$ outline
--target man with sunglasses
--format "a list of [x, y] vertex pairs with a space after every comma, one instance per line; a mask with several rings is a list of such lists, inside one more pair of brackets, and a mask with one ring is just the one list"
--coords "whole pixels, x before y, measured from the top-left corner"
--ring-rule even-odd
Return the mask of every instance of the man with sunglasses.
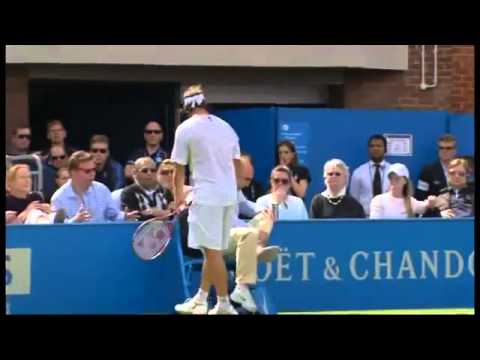
[[[447, 187], [448, 171], [449, 162], [456, 157], [457, 142], [455, 137], [449, 134], [445, 134], [438, 139], [438, 161], [432, 164], [425, 166], [422, 170], [417, 184], [417, 188], [415, 194], [415, 198], [420, 201], [427, 199], [431, 195], [437, 196], [440, 194], [441, 190]], [[438, 216], [438, 212], [436, 211], [428, 210], [422, 217], [429, 217]]]
[[284, 165], [278, 165], [272, 170], [270, 179], [271, 189], [271, 193], [258, 198], [256, 202], [257, 210], [271, 209], [272, 206], [278, 210], [278, 219], [283, 220], [305, 220], [310, 219], [303, 200], [299, 197], [290, 194], [291, 183], [293, 175], [289, 168]]
[[14, 129], [12, 133], [11, 141], [11, 145], [7, 155], [13, 156], [18, 155], [26, 155], [31, 153], [30, 149], [31, 143], [31, 129], [26, 126], [22, 126]]
[[126, 187], [121, 194], [121, 206], [130, 210], [138, 210], [140, 214], [139, 220], [144, 221], [156, 217], [160, 219], [165, 219], [172, 215], [173, 201], [173, 195], [171, 191], [161, 186], [157, 180], [157, 171], [155, 162], [149, 157], [141, 157], [135, 161], [133, 174], [135, 183]]
[[68, 156], [63, 146], [57, 145], [52, 145], [48, 153], [46, 158], [43, 162], [43, 192], [45, 200], [49, 202], [53, 194], [58, 188], [56, 185], [56, 176], [58, 169], [68, 166]]
[[67, 217], [66, 223], [99, 222], [134, 220], [138, 218], [138, 211], [134, 211], [128, 212], [118, 211], [113, 202], [110, 191], [104, 184], [94, 181], [96, 170], [96, 165], [92, 155], [84, 151], [77, 151], [69, 158], [68, 167], [71, 179], [53, 194], [51, 201], [52, 207], [56, 210], [63, 209]]
[[138, 158], [148, 156], [152, 158], [156, 165], [158, 167], [163, 160], [169, 158], [169, 154], [160, 146], [164, 138], [164, 133], [162, 125], [157, 121], [149, 121], [144, 128], [144, 133], [145, 147], [138, 149], [131, 153], [127, 160], [125, 171], [125, 176], [127, 179], [133, 179], [134, 163]]
[[109, 145], [109, 138], [105, 135], [92, 135], [90, 142], [90, 152], [94, 159], [96, 166], [96, 173], [95, 180], [104, 184], [112, 191], [122, 188], [124, 185], [124, 180], [123, 167], [110, 156]]

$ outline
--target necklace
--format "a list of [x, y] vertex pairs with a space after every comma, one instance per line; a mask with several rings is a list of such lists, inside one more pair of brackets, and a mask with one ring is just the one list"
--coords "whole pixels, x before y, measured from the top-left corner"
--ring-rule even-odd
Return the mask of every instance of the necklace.
[[342, 201], [344, 197], [345, 196], [341, 196], [337, 198], [332, 198], [328, 197], [326, 198], [329, 203], [335, 206], [342, 202]]

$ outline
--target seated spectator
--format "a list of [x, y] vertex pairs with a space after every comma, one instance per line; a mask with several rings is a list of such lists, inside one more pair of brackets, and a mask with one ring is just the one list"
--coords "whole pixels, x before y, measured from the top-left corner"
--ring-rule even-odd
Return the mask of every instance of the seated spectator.
[[149, 157], [143, 157], [136, 160], [134, 166], [134, 175], [135, 183], [125, 188], [121, 195], [121, 205], [131, 210], [137, 210], [140, 214], [139, 219], [143, 221], [153, 218], [166, 219], [172, 215], [172, 209], [174, 208], [173, 195], [170, 190], [163, 188], [157, 181], [156, 175], [157, 171], [155, 162]]
[[68, 217], [67, 223], [79, 223], [88, 221], [95, 222], [134, 220], [138, 218], [138, 211], [124, 212], [119, 210], [114, 206], [110, 191], [104, 184], [94, 181], [95, 176], [96, 166], [92, 155], [84, 151], [76, 151], [69, 159], [68, 167], [71, 179], [53, 194], [51, 204], [56, 209], [63, 209]]
[[333, 159], [326, 162], [324, 166], [324, 175], [326, 190], [314, 197], [311, 204], [310, 215], [311, 218], [365, 218], [364, 209], [357, 200], [346, 193], [349, 177], [349, 167], [341, 160], [337, 159]]
[[419, 201], [412, 197], [413, 189], [409, 180], [409, 172], [405, 165], [397, 163], [390, 166], [387, 173], [390, 183], [390, 188], [388, 192], [376, 196], [372, 199], [370, 207], [370, 219], [397, 219], [412, 218], [417, 214], [424, 214], [427, 209], [435, 208], [436, 204], [436, 196], [429, 196], [427, 200]]
[[13, 156], [20, 155], [26, 155], [31, 153], [30, 149], [31, 143], [31, 131], [30, 127], [26, 126], [21, 126], [15, 128], [12, 133], [10, 147], [7, 152], [7, 155]]
[[163, 160], [169, 158], [168, 153], [161, 146], [164, 136], [163, 126], [157, 121], [149, 121], [144, 128], [144, 133], [145, 147], [133, 151], [128, 158], [125, 168], [125, 178], [131, 178], [133, 173], [134, 163], [139, 157], [151, 157], [157, 167], [158, 167]]
[[60, 168], [68, 166], [68, 156], [65, 150], [62, 146], [57, 145], [53, 145], [50, 149], [48, 155], [46, 159], [43, 163], [43, 193], [46, 201], [49, 202], [53, 194], [58, 188], [56, 182], [57, 172]]
[[6, 178], [6, 219], [7, 223], [17, 223], [36, 224], [45, 223], [62, 222], [64, 218], [62, 213], [57, 214], [51, 212], [50, 205], [44, 202], [42, 195], [37, 192], [32, 192], [32, 178], [28, 165], [23, 164], [14, 165], [7, 171]]
[[440, 191], [437, 202], [442, 218], [474, 217], [474, 201], [475, 197], [474, 192], [474, 184], [467, 182], [468, 168], [468, 161], [458, 158], [449, 162], [448, 169], [448, 187]]
[[299, 164], [298, 158], [295, 146], [293, 143], [287, 140], [284, 140], [277, 145], [277, 165], [283, 165], [287, 166], [290, 170], [292, 174], [292, 178], [290, 188], [291, 194], [298, 197], [304, 199], [306, 195], [308, 188], [309, 184], [311, 181], [310, 173], [307, 167]]
[[[257, 181], [256, 181], [254, 177], [252, 177], [248, 182], [246, 186], [242, 188], [242, 191], [245, 197], [250, 201], [255, 202], [257, 199], [265, 194], [265, 192], [261, 183]], [[241, 155], [247, 157], [252, 165], [254, 164], [251, 155], [244, 153]]]
[[[175, 163], [170, 159], [164, 159], [161, 163], [157, 171], [157, 181], [164, 189], [168, 189], [173, 195], [174, 183], [174, 179]], [[187, 203], [191, 202], [190, 194], [192, 190], [192, 186], [184, 185], [183, 189], [185, 197]]]
[[280, 164], [272, 170], [270, 179], [272, 192], [257, 199], [256, 204], [258, 210], [268, 209], [272, 208], [272, 204], [278, 205], [278, 220], [307, 220], [309, 217], [304, 203], [302, 199], [296, 196], [289, 194], [290, 192], [293, 175], [289, 168]]
[[102, 183], [108, 187], [110, 191], [113, 191], [122, 188], [124, 185], [124, 175], [122, 166], [110, 156], [109, 145], [109, 138], [105, 135], [92, 135], [90, 142], [90, 152], [94, 159], [96, 166], [96, 172], [95, 181]]
[[57, 145], [63, 147], [67, 155], [70, 156], [76, 149], [72, 147], [67, 144], [65, 139], [67, 138], [67, 132], [64, 127], [62, 122], [58, 119], [53, 119], [47, 123], [47, 138], [50, 144], [45, 150], [41, 152], [41, 156], [49, 162], [50, 149], [52, 146]]
[[57, 190], [65, 184], [70, 179], [70, 175], [67, 167], [62, 167], [57, 170], [56, 179]]

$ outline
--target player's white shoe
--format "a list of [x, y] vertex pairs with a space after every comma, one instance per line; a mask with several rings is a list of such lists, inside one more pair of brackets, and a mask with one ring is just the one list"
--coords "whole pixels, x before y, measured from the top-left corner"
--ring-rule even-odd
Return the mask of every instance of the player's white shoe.
[[200, 315], [206, 315], [208, 311], [208, 305], [207, 301], [201, 302], [203, 301], [200, 301], [194, 297], [195, 298], [188, 298], [183, 304], [179, 304], [175, 305], [175, 310], [178, 314], [189, 315], [187, 314]]
[[216, 306], [208, 312], [208, 315], [238, 315], [238, 313], [233, 306], [229, 303], [227, 304], [229, 305], [224, 305], [220, 306], [217, 301], [217, 303]]
[[255, 302], [249, 290], [245, 288], [242, 288], [238, 286], [236, 286], [234, 290], [231, 294], [230, 296], [231, 300], [239, 304], [248, 311], [253, 313], [257, 311], [257, 307]]
[[276, 246], [267, 246], [269, 247], [264, 247], [259, 250], [257, 254], [257, 258], [258, 262], [265, 262], [267, 263], [273, 261], [278, 255], [280, 251], [280, 247]]

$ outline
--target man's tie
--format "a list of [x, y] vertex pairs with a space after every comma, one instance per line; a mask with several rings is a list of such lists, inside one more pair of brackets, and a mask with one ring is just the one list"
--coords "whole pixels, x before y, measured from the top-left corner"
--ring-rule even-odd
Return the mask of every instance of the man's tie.
[[380, 164], [374, 164], [375, 168], [375, 171], [373, 183], [373, 196], [376, 196], [382, 193], [382, 188], [380, 170]]

